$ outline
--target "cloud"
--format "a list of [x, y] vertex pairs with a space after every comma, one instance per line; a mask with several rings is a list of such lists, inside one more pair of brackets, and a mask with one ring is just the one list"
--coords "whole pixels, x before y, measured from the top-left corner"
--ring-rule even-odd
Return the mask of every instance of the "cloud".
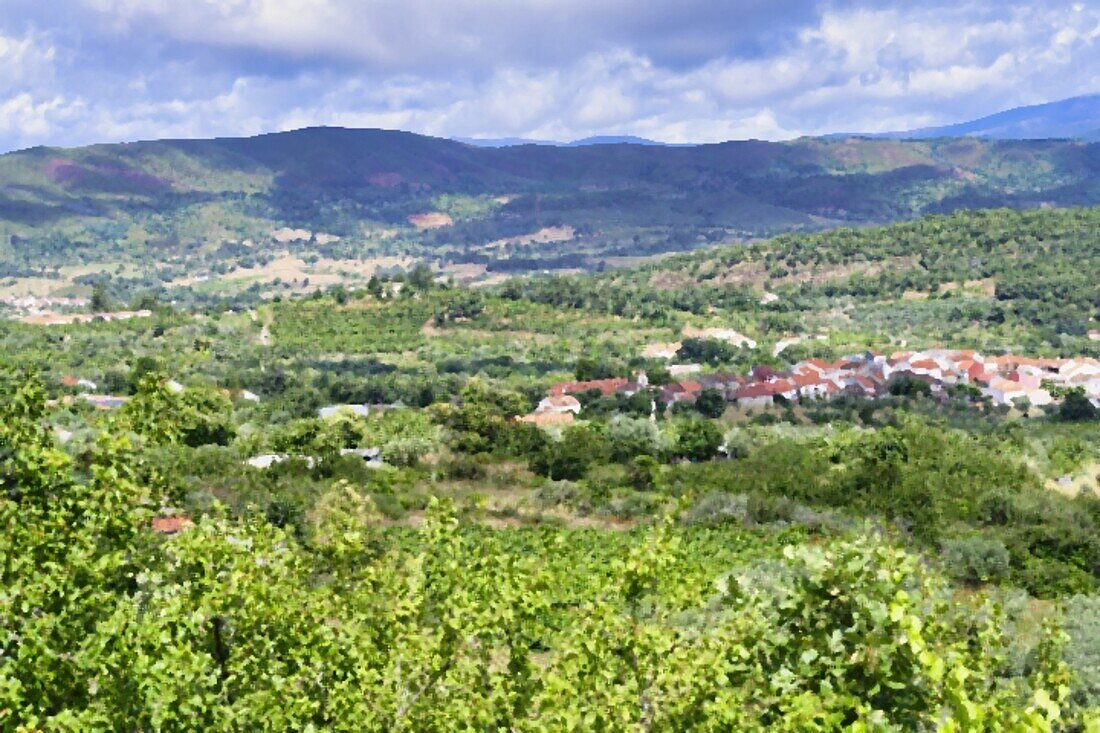
[[124, 33], [152, 24], [175, 40], [189, 43], [358, 62], [382, 71], [421, 72], [459, 65], [479, 72], [501, 65], [541, 65], [557, 63], [566, 58], [625, 46], [668, 65], [697, 63], [735, 49], [743, 51], [783, 36], [816, 19], [821, 11], [813, 0], [686, 0], [639, 3], [627, 0], [274, 0], [84, 0], [84, 6], [99, 14], [101, 22]]
[[1092, 4], [996, 2], [867, 3], [854, 0], [720, 3], [704, 0], [639, 4], [625, 0], [376, 0], [370, 3], [341, 0], [79, 0], [11, 1], [13, 10], [0, 21], [0, 149], [40, 143], [67, 144], [143, 138], [242, 135], [320, 124], [403, 128], [435, 135], [572, 139], [595, 134], [638, 134], [671, 142], [710, 141], [749, 137], [777, 139], [836, 131], [881, 131], [953, 122], [1016, 106], [1100, 90], [1100, 10]]

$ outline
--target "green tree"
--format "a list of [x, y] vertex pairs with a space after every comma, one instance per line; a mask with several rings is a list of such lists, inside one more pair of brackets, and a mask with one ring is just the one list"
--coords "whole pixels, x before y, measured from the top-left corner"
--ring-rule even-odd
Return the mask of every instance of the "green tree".
[[1098, 411], [1085, 394], [1083, 388], [1076, 388], [1067, 393], [1059, 409], [1059, 417], [1062, 421], [1071, 422], [1081, 422], [1098, 420]]
[[678, 435], [676, 447], [676, 454], [680, 457], [695, 461], [704, 461], [713, 458], [717, 453], [722, 439], [722, 435], [718, 428], [709, 420], [694, 418], [678, 422], [676, 427]]
[[703, 416], [709, 418], [718, 418], [724, 413], [726, 405], [725, 399], [721, 392], [713, 388], [706, 388], [701, 391], [694, 404], [695, 409]]
[[96, 283], [93, 287], [92, 295], [89, 302], [89, 308], [92, 313], [103, 313], [110, 312], [113, 308], [113, 302], [108, 293], [106, 287], [103, 283]]

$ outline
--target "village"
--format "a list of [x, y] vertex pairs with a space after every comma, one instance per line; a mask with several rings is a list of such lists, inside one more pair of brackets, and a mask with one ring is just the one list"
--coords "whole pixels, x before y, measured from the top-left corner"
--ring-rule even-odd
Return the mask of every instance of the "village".
[[951, 387], [970, 386], [973, 396], [994, 406], [1041, 407], [1055, 403], [1070, 390], [1081, 389], [1095, 407], [1100, 407], [1100, 358], [1036, 358], [1014, 355], [985, 356], [972, 350], [933, 349], [922, 351], [900, 351], [888, 355], [871, 352], [847, 356], [832, 362], [814, 358], [800, 361], [783, 370], [758, 365], [745, 375], [725, 372], [701, 373], [701, 365], [671, 365], [667, 370], [674, 376], [688, 374], [690, 378], [658, 385], [651, 384], [644, 371], [632, 377], [556, 383], [532, 413], [518, 419], [542, 426], [570, 423], [583, 409], [578, 396], [630, 396], [649, 390], [653, 394], [654, 413], [659, 402], [668, 407], [694, 403], [705, 390], [714, 390], [728, 402], [750, 409], [810, 400], [826, 400], [844, 396], [874, 399], [890, 394], [892, 386], [903, 380], [914, 380], [928, 385], [928, 391], [935, 396], [945, 395]]

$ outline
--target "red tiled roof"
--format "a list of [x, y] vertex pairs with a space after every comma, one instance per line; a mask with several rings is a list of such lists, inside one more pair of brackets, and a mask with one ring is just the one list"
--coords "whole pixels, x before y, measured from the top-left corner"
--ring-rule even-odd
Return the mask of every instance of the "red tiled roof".
[[867, 377], [863, 375], [855, 375], [855, 381], [862, 387], [866, 390], [874, 390], [875, 386], [874, 381]]
[[748, 398], [769, 397], [773, 396], [779, 392], [774, 389], [774, 384], [766, 383], [755, 383], [746, 385], [739, 390], [737, 394], [738, 399]]
[[559, 396], [567, 394], [583, 393], [592, 389], [597, 389], [606, 396], [614, 393], [628, 385], [628, 380], [624, 378], [610, 378], [610, 379], [560, 383], [552, 386], [549, 393], [553, 396]]
[[819, 377], [821, 376], [804, 374], [796, 374], [791, 379], [796, 386], [800, 387], [808, 387], [821, 385], [824, 381]]
[[154, 517], [151, 524], [153, 531], [163, 534], [176, 534], [193, 523], [189, 517], [181, 515], [161, 517]]

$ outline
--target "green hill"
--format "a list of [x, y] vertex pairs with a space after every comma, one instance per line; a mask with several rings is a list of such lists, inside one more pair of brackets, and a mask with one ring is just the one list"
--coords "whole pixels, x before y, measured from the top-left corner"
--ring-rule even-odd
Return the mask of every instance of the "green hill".
[[[267, 265], [278, 256], [337, 262], [409, 257], [448, 263], [462, 277], [484, 277], [494, 272], [597, 267], [608, 258], [643, 256], [794, 231], [895, 221], [963, 208], [1085, 205], [1100, 202], [1100, 144], [1066, 141], [804, 139], [782, 143], [748, 141], [689, 147], [625, 145], [477, 147], [453, 141], [393, 131], [317, 128], [241, 139], [173, 140], [64, 149], [36, 148], [0, 156], [0, 273], [12, 289], [28, 278], [49, 279], [40, 289], [87, 288], [89, 266], [110, 265], [118, 283], [177, 285], [194, 276], [219, 281], [227, 272], [250, 273], [245, 281], [271, 280]], [[334, 264], [329, 271], [299, 267], [292, 276], [326, 283], [343, 277]], [[286, 227], [304, 232], [276, 237], [273, 232]]]

